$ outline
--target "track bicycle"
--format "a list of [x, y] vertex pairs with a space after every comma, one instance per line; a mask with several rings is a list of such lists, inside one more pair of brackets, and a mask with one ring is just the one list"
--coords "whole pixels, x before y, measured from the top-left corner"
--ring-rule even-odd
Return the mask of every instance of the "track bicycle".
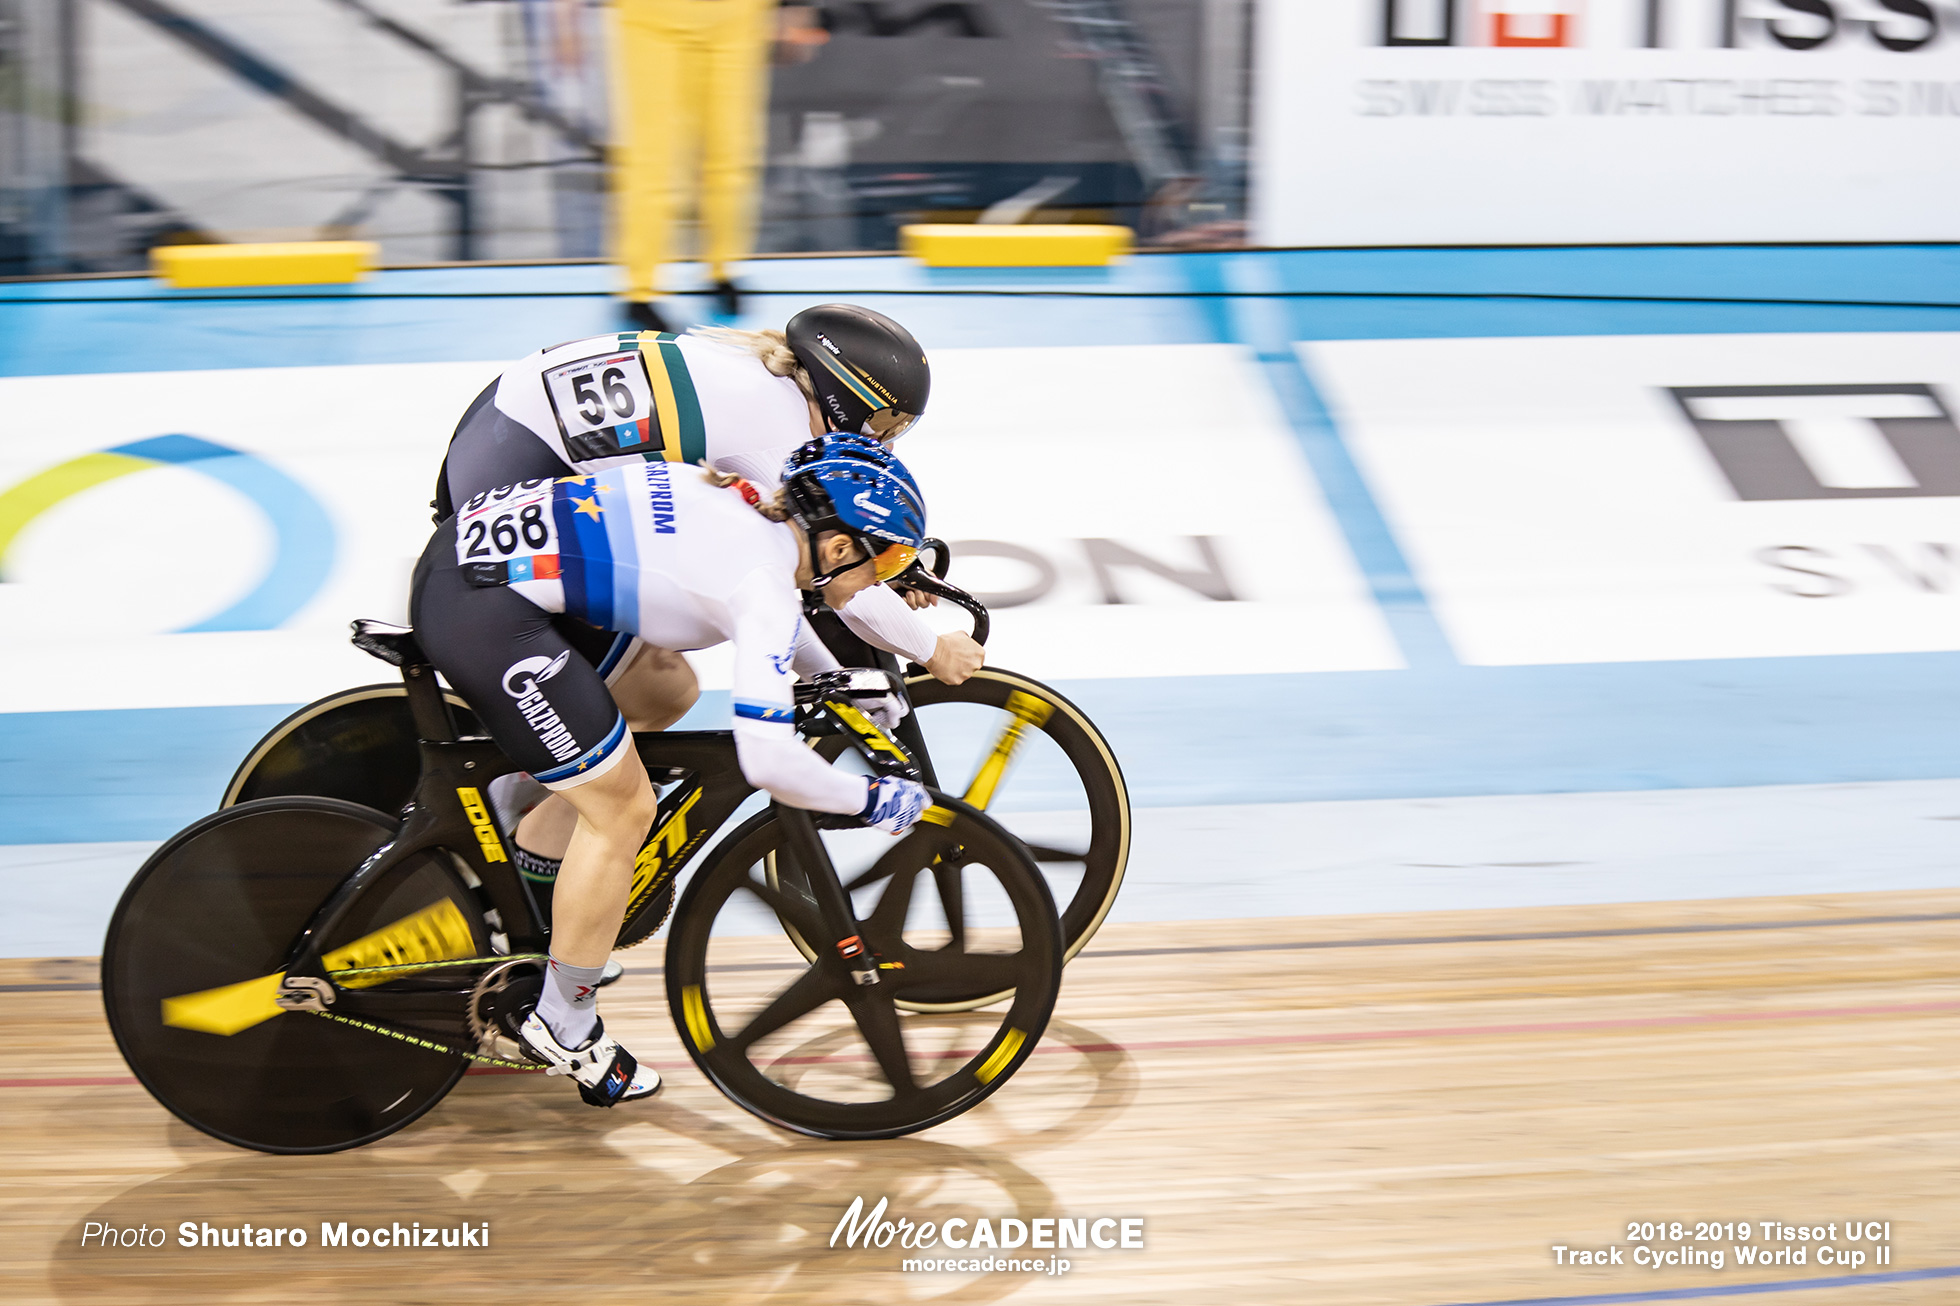
[[[540, 1070], [503, 1054], [541, 989], [549, 926], [535, 886], [518, 874], [484, 792], [490, 780], [516, 769], [490, 739], [462, 731], [412, 633], [356, 622], [355, 644], [401, 668], [404, 700], [417, 736], [418, 776], [398, 818], [340, 798], [304, 795], [245, 800], [197, 822], [161, 846], [137, 873], [115, 910], [103, 951], [102, 989], [110, 1027], [131, 1070], [162, 1104], [192, 1126], [235, 1145], [276, 1153], [327, 1153], [375, 1141], [410, 1123], [438, 1103], [472, 1063]], [[832, 1139], [890, 1138], [926, 1128], [966, 1111], [1003, 1085], [1033, 1050], [1053, 1010], [1063, 958], [1059, 926], [1047, 885], [1020, 842], [977, 808], [935, 790], [925, 816], [899, 840], [857, 827], [859, 822], [772, 804], [726, 833], [681, 894], [665, 955], [668, 1009], [692, 1060], [725, 1096], [761, 1118], [798, 1133]], [[670, 781], [637, 861], [621, 937], [651, 935], [667, 912], [678, 876], [754, 791], [741, 776], [731, 731], [636, 734], [634, 744], [650, 772]], [[819, 676], [799, 691], [798, 729], [812, 737], [840, 736], [874, 773], [918, 776], [912, 760], [857, 709], [856, 700], [887, 689], [882, 672]], [[901, 1010], [902, 1001], [929, 1007], [976, 988], [1013, 993], [1004, 1012], [952, 1019]], [[970, 928], [951, 930], [918, 884], [953, 887], [978, 913]], [[859, 1047], [812, 1061], [793, 1049], [828, 1032]], [[808, 959], [788, 948], [782, 930], [824, 944]], [[757, 923], [783, 959], [753, 960]]]
[[[1058, 906], [1068, 961], [1084, 947], [1112, 908], [1126, 869], [1131, 837], [1130, 805], [1122, 771], [1108, 743], [1082, 710], [1051, 686], [1014, 672], [986, 666], [961, 686], [946, 686], [915, 666], [901, 678], [912, 709], [893, 731], [933, 786], [944, 777], [965, 777], [962, 787], [947, 789], [996, 818], [1025, 843], [1046, 878]], [[388, 813], [397, 812], [413, 790], [420, 770], [414, 724], [400, 684], [377, 684], [345, 690], [302, 707], [272, 728], [246, 756], [224, 791], [223, 807], [270, 796], [309, 795], [338, 798]], [[942, 596], [972, 615], [976, 641], [985, 644], [991, 619], [983, 603], [944, 579], [953, 555], [942, 541], [928, 540], [919, 562], [892, 583]], [[807, 611], [829, 645], [846, 654], [845, 661], [901, 675], [896, 659], [857, 640], [818, 600]], [[1006, 996], [1002, 991], [945, 992], [931, 1010], [954, 1011], [986, 1006]], [[648, 913], [618, 938], [621, 949], [642, 943], [659, 924], [660, 913]], [[848, 748], [842, 736], [819, 738], [817, 746], [833, 762]], [[447, 702], [467, 728], [477, 728], [464, 700], [451, 692]], [[792, 927], [789, 933], [807, 955], [812, 951]]]

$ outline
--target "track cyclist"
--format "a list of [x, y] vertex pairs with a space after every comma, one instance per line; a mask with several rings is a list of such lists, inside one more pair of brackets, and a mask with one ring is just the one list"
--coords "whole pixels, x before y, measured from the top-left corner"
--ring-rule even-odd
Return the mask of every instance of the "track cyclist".
[[739, 476], [645, 459], [581, 477], [536, 478], [477, 494], [438, 527], [417, 566], [410, 605], [418, 640], [438, 671], [465, 696], [499, 747], [575, 810], [577, 820], [556, 878], [549, 966], [540, 1002], [520, 1028], [525, 1049], [554, 1073], [573, 1077], [586, 1103], [605, 1107], [657, 1092], [660, 1078], [606, 1035], [595, 1008], [600, 980], [629, 897], [633, 859], [656, 814], [655, 791], [601, 673], [553, 622], [560, 613], [673, 653], [734, 642], [734, 736], [744, 778], [785, 805], [857, 817], [893, 835], [908, 829], [927, 805], [923, 786], [893, 776], [872, 780], [832, 768], [798, 741], [792, 697], [804, 590], [815, 590], [837, 611], [909, 566], [924, 538], [924, 504], [909, 473], [881, 443], [863, 436], [829, 434], [802, 447], [772, 496]]
[[[474, 400], [456, 428], [438, 483], [435, 504], [438, 521], [474, 495], [519, 482], [664, 462], [697, 463], [747, 479], [766, 495], [775, 491], [787, 455], [813, 436], [848, 432], [894, 443], [922, 414], [930, 389], [930, 369], [917, 339], [891, 318], [858, 306], [826, 303], [797, 313], [781, 332], [709, 328], [682, 335], [620, 333], [591, 337], [541, 350], [511, 365]], [[633, 730], [658, 730], [679, 721], [699, 694], [692, 668], [676, 653], [568, 620], [558, 623], [566, 638], [598, 669]], [[837, 613], [852, 634], [872, 646], [917, 662], [945, 684], [961, 684], [983, 663], [983, 650], [963, 633], [935, 634], [891, 588], [867, 587]], [[553, 878], [575, 821], [570, 809], [514, 776], [491, 790], [506, 821], [521, 815], [515, 838], [520, 869], [536, 880]], [[814, 669], [828, 669], [807, 625], [804, 655]]]

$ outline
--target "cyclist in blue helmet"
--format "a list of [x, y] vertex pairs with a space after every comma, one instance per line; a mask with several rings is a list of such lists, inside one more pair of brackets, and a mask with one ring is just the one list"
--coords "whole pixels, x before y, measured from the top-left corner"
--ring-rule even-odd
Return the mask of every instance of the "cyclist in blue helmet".
[[845, 564], [838, 571], [814, 576], [813, 587], [822, 590], [841, 571], [873, 563], [880, 583], [902, 573], [917, 555], [924, 538], [925, 511], [922, 493], [908, 470], [882, 442], [866, 436], [833, 433], [808, 442], [789, 457], [783, 469], [783, 490], [791, 517], [812, 538], [828, 529], [842, 532], [858, 539], [865, 557]]
[[833, 768], [795, 735], [792, 687], [799, 671], [827, 669], [821, 644], [805, 637], [801, 592], [814, 589], [833, 611], [906, 568], [923, 542], [925, 506], [909, 473], [881, 444], [861, 437], [825, 436], [796, 451], [774, 496], [733, 475], [661, 460], [617, 467], [586, 477], [540, 478], [477, 494], [437, 529], [416, 569], [410, 610], [423, 649], [513, 761], [570, 805], [578, 821], [555, 879], [550, 967], [540, 1004], [522, 1026], [524, 1047], [551, 1071], [573, 1077], [587, 1103], [606, 1107], [656, 1092], [660, 1078], [612, 1041], [597, 1018], [596, 994], [629, 897], [634, 858], [656, 814], [653, 787], [603, 677], [554, 622], [566, 615], [676, 653], [732, 642], [736, 750], [746, 780], [784, 804], [857, 818], [893, 835], [910, 828], [927, 805], [923, 787], [891, 776], [873, 780]]

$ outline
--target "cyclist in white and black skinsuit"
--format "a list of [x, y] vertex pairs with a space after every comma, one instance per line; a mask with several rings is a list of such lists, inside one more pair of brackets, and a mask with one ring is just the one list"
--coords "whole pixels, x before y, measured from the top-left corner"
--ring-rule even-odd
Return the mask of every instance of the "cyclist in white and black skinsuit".
[[597, 1022], [596, 993], [628, 899], [635, 853], [655, 815], [655, 795], [622, 716], [596, 667], [578, 653], [552, 619], [562, 613], [671, 651], [734, 643], [733, 715], [736, 751], [745, 779], [786, 805], [861, 817], [865, 824], [895, 834], [907, 829], [927, 804], [923, 786], [893, 776], [872, 780], [831, 767], [795, 733], [792, 685], [803, 614], [799, 589], [816, 589], [835, 610], [909, 566], [924, 534], [924, 504], [904, 467], [882, 446], [866, 437], [831, 435], [803, 447], [780, 495], [769, 501], [743, 479], [661, 461], [622, 466], [588, 477], [543, 478], [477, 495], [437, 528], [415, 571], [410, 610], [420, 645], [443, 676], [463, 693], [500, 748], [576, 810], [577, 821], [554, 892], [551, 960], [541, 1001], [522, 1026], [522, 1043], [555, 1072], [574, 1077], [586, 1102], [603, 1107], [651, 1094], [660, 1080], [611, 1040]]
[[[827, 430], [872, 435], [890, 444], [916, 420], [929, 392], [929, 369], [916, 339], [891, 319], [862, 307], [832, 304], [801, 311], [779, 333], [713, 329], [683, 336], [619, 333], [557, 345], [516, 362], [478, 396], [457, 426], [437, 487], [437, 520], [473, 495], [521, 481], [661, 461], [703, 463], [774, 492], [785, 457], [802, 442]], [[681, 718], [699, 694], [693, 672], [683, 658], [640, 641], [560, 621], [567, 638], [599, 669], [634, 730], [662, 729]], [[983, 663], [981, 648], [963, 633], [936, 635], [892, 589], [868, 588], [837, 615], [865, 643], [920, 663], [944, 683], [959, 684]], [[518, 854], [528, 874], [549, 877], [570, 836], [575, 817], [563, 802], [547, 801], [525, 815], [517, 831]], [[821, 667], [823, 654], [806, 624], [804, 661]], [[529, 805], [507, 784], [498, 793], [518, 811]]]

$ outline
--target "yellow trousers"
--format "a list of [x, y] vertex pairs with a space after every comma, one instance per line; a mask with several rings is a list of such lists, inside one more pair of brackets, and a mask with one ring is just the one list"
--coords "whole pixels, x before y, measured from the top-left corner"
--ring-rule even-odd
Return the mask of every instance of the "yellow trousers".
[[624, 269], [627, 299], [645, 301], [659, 294], [659, 268], [673, 257], [672, 234], [694, 192], [711, 277], [726, 279], [731, 264], [752, 252], [759, 154], [766, 103], [765, 67], [772, 33], [775, 0], [617, 0], [614, 48], [616, 259]]

